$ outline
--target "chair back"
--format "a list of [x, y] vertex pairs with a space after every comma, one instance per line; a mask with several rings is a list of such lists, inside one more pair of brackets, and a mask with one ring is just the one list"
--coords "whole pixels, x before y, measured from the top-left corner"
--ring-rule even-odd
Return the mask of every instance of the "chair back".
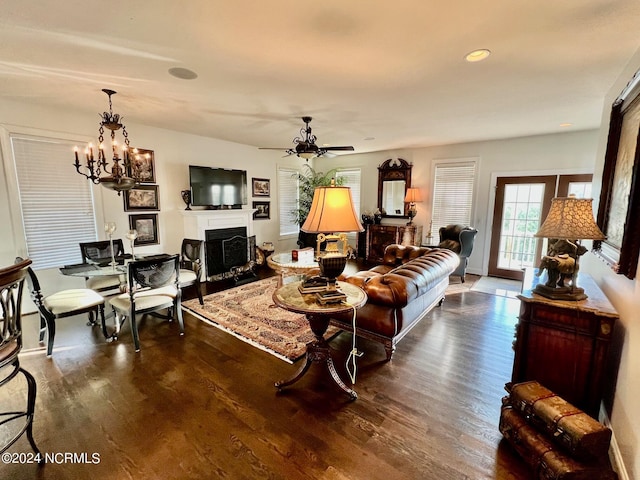
[[201, 256], [203, 240], [191, 239], [184, 238], [182, 242], [180, 258], [180, 267], [194, 271], [199, 279], [202, 263]]
[[180, 256], [176, 254], [172, 255], [159, 256], [155, 258], [133, 261], [128, 264], [128, 282], [130, 295], [132, 296], [141, 289], [155, 289], [170, 285], [174, 285], [179, 290], [179, 280]]
[[[89, 261], [100, 264], [105, 263], [105, 264], [111, 262], [112, 257], [111, 252], [111, 246], [110, 241], [106, 240], [104, 241], [100, 241], [79, 243], [83, 263], [89, 263]], [[122, 239], [114, 239], [113, 241], [114, 257], [121, 257], [125, 255], [123, 241]]]
[[[50, 315], [50, 313], [45, 306], [44, 301], [44, 296], [37, 276], [31, 266], [27, 266], [27, 275], [26, 279], [28, 284], [32, 300], [42, 315]], [[16, 257], [15, 263], [23, 262], [24, 260], [20, 257]]]
[[24, 282], [27, 275], [27, 269], [31, 263], [30, 259], [22, 260], [11, 266], [0, 269], [0, 368], [15, 362], [22, 347], [21, 312], [22, 297]]

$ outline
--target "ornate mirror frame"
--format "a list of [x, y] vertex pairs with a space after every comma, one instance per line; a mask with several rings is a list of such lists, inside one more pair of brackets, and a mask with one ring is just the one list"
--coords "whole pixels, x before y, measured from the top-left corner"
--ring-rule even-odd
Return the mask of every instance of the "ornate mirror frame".
[[[408, 211], [409, 205], [404, 202], [404, 198], [407, 188], [411, 188], [411, 178], [412, 164], [401, 158], [389, 159], [382, 163], [378, 168], [379, 172], [378, 191], [378, 209], [382, 212], [383, 217], [400, 218], [408, 218]], [[395, 181], [405, 181], [404, 191], [402, 195], [403, 208], [401, 214], [391, 214], [384, 209], [383, 200], [383, 193], [385, 182], [392, 182]]]
[[598, 225], [607, 237], [607, 240], [594, 242], [594, 252], [608, 263], [616, 273], [625, 275], [629, 279], [635, 278], [640, 250], [640, 222], [637, 218], [640, 206], [640, 72], [637, 72], [613, 104], [611, 113], [609, 131], [602, 180], [602, 185], [597, 220]]

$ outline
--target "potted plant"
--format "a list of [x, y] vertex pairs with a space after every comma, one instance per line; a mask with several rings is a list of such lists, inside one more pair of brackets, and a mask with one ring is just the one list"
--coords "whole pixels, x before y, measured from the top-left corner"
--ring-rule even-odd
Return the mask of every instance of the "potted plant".
[[[314, 192], [316, 187], [325, 186], [329, 186], [333, 177], [336, 185], [343, 185], [344, 178], [336, 178], [337, 169], [333, 169], [325, 173], [314, 170], [311, 166], [304, 164], [306, 170], [293, 175], [299, 181], [299, 197], [298, 208], [292, 212], [294, 216], [294, 221], [301, 227], [304, 223], [309, 213], [313, 198]], [[309, 247], [316, 248], [316, 234], [310, 234], [300, 230], [297, 244], [302, 248]]]

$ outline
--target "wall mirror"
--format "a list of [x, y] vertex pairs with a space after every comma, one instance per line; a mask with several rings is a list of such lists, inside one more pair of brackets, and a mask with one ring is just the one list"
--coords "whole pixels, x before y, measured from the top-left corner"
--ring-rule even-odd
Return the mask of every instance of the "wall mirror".
[[403, 159], [398, 158], [396, 159], [389, 159], [382, 163], [378, 168], [379, 172], [378, 195], [378, 207], [384, 217], [391, 217], [404, 218], [408, 217], [408, 204], [404, 204], [404, 199], [407, 188], [411, 187], [411, 173], [412, 165]]

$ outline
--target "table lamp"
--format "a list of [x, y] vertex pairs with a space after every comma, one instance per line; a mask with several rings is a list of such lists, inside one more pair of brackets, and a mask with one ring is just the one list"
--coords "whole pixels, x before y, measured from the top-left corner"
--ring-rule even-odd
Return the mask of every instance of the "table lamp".
[[[577, 198], [573, 196], [553, 198], [549, 212], [545, 220], [534, 236], [565, 240], [569, 250], [564, 257], [570, 260], [566, 267], [559, 264], [557, 268], [547, 266], [549, 281], [545, 284], [537, 284], [533, 291], [548, 298], [564, 300], [581, 300], [588, 297], [582, 288], [577, 287], [576, 282], [579, 258], [587, 250], [579, 244], [581, 239], [602, 240], [607, 239], [595, 222], [592, 209], [592, 199]], [[571, 281], [569, 288], [564, 285], [564, 278], [570, 275]], [[556, 263], [563, 259], [558, 257]]]
[[420, 191], [418, 188], [408, 188], [404, 200], [405, 203], [409, 203], [408, 214], [410, 221], [406, 224], [411, 226], [413, 218], [417, 215], [416, 202], [422, 202], [422, 199]]
[[[327, 291], [316, 293], [321, 302], [340, 302], [346, 297], [337, 290], [336, 279], [344, 270], [347, 258], [346, 254], [347, 248], [346, 232], [360, 232], [364, 230], [355, 211], [350, 188], [337, 186], [333, 178], [330, 186], [318, 187], [314, 190], [314, 194], [308, 217], [300, 229], [305, 232], [318, 234], [317, 241], [317, 257], [321, 275], [327, 282]], [[320, 254], [320, 244], [326, 240], [326, 249], [324, 253]], [[339, 252], [338, 245], [339, 240], [343, 242], [343, 249]]]

